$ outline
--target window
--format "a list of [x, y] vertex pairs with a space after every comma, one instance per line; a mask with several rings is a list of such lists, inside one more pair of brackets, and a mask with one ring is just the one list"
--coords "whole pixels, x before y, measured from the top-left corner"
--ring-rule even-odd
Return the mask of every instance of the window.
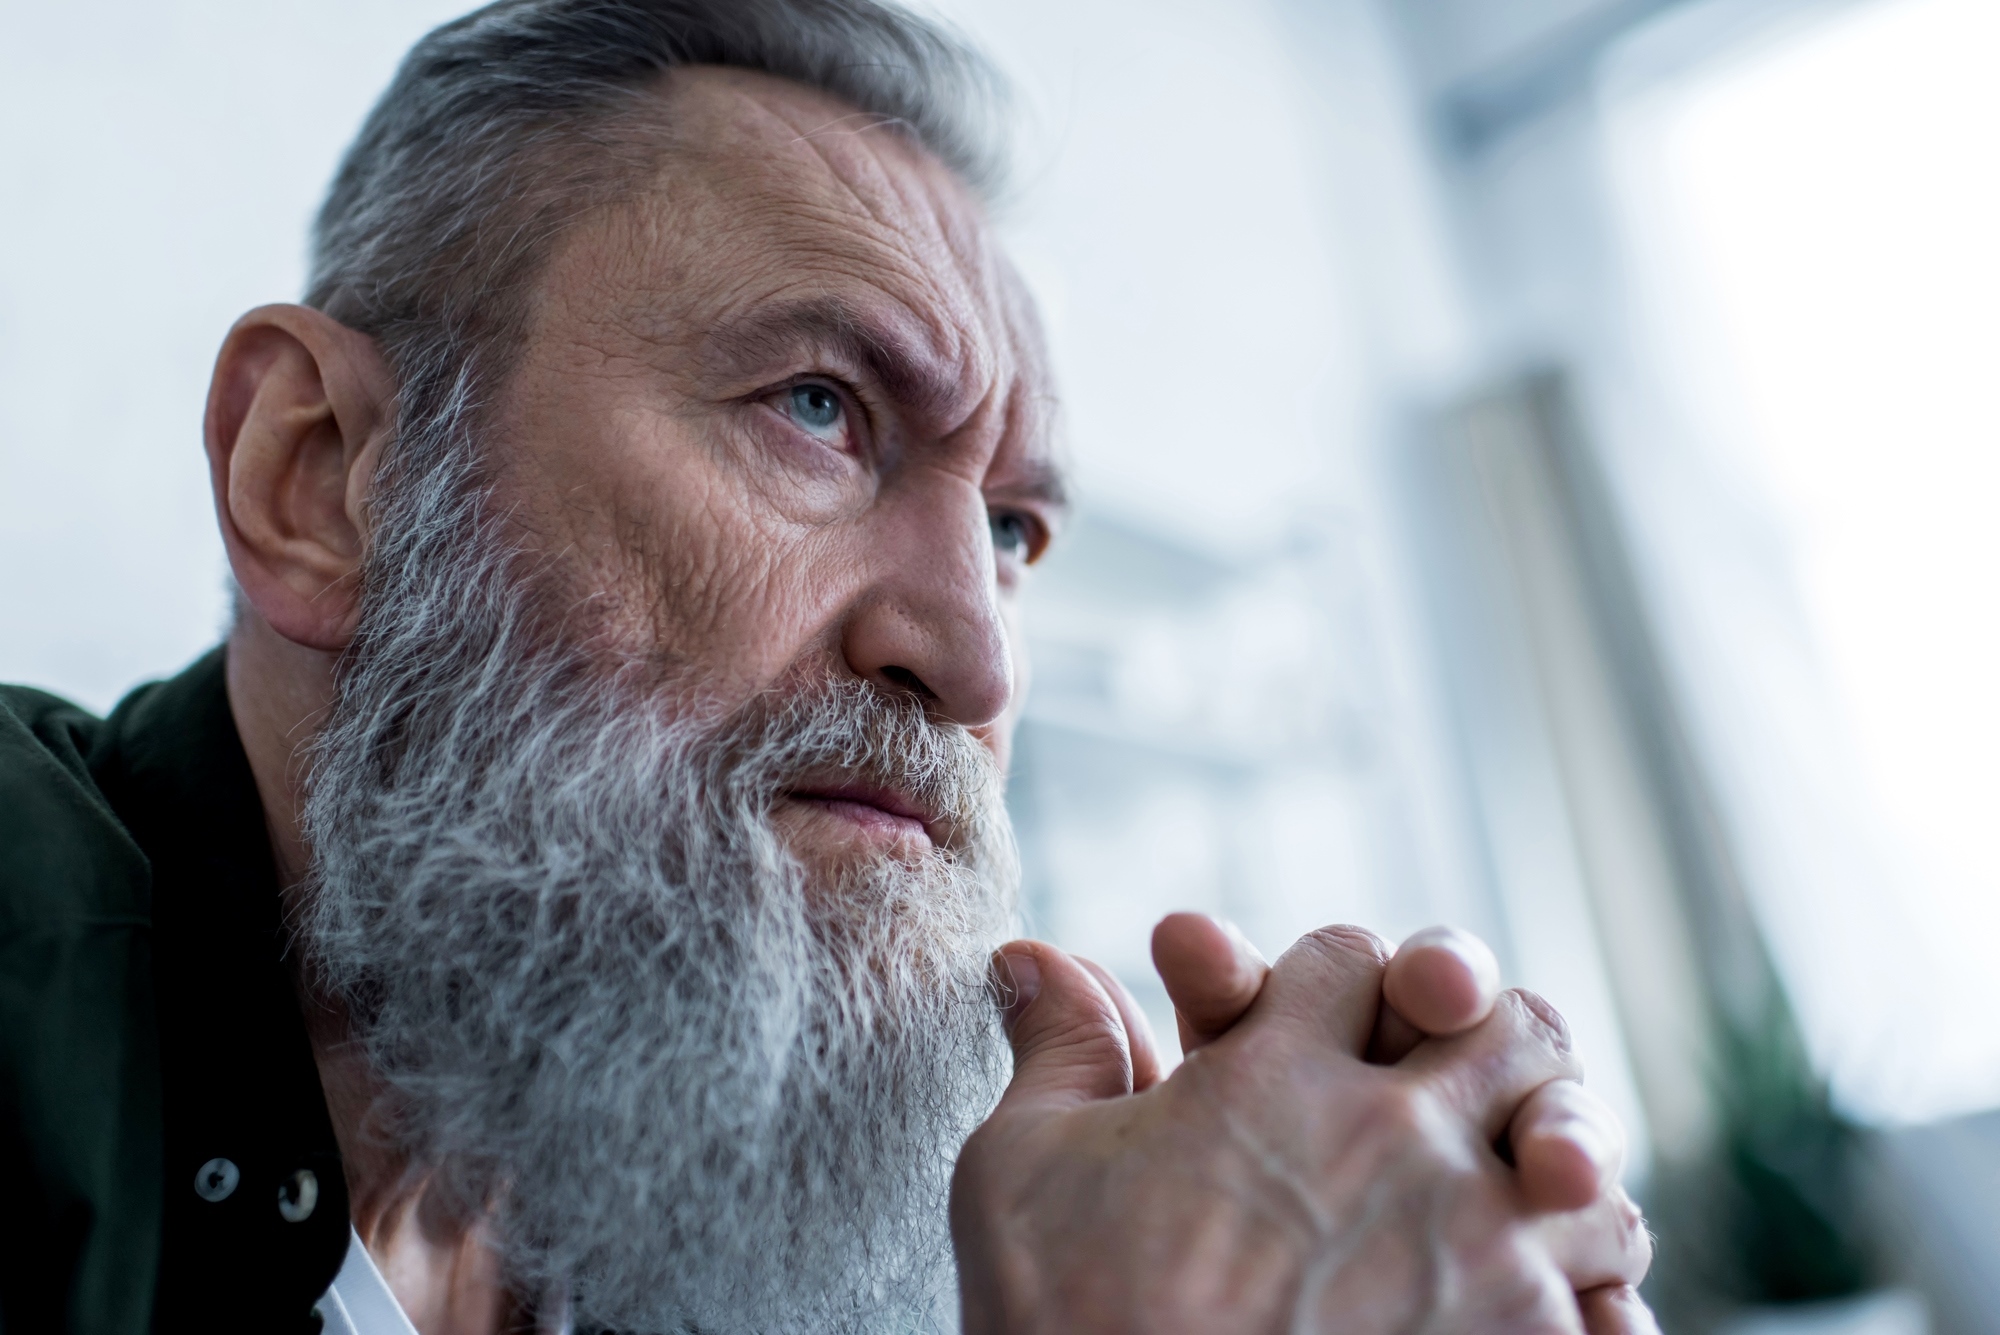
[[1687, 409], [1710, 486], [1694, 496], [1645, 498], [1675, 538], [1652, 544], [1657, 563], [1691, 596], [1681, 659], [1701, 708], [1772, 944], [1811, 1043], [1849, 1110], [1881, 1120], [1925, 1118], [2000, 1103], [2000, 980], [1989, 945], [2000, 932], [2000, 451], [2000, 9], [1986, 0], [1895, 0], [1836, 8], [1665, 81], [1636, 75], [1674, 36], [1641, 34], [1607, 83], [1607, 141], [1655, 365]]

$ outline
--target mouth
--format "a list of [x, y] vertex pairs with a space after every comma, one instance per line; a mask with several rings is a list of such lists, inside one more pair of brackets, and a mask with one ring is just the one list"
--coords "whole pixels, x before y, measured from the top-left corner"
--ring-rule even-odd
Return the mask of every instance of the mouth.
[[931, 845], [941, 844], [943, 832], [939, 819], [909, 797], [892, 789], [863, 783], [826, 785], [788, 791], [785, 796], [797, 803], [847, 825], [872, 840], [891, 842], [912, 839]]

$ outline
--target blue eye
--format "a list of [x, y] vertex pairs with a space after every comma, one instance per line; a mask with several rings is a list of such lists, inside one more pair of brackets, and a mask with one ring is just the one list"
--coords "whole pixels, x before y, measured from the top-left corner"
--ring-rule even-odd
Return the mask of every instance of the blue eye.
[[1032, 521], [1018, 512], [999, 511], [991, 514], [989, 520], [993, 544], [997, 555], [1025, 561], [1032, 557], [1035, 537]]
[[787, 399], [790, 416], [809, 432], [824, 439], [834, 439], [839, 435], [844, 415], [841, 401], [835, 392], [823, 385], [807, 383], [795, 386], [789, 391]]

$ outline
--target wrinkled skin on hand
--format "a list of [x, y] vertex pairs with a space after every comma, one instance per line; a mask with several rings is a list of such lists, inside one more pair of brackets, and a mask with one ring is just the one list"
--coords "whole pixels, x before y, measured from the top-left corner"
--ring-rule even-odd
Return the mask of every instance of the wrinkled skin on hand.
[[1494, 1143], [1537, 1105], [1536, 1091], [1579, 1075], [1559, 1015], [1528, 994], [1502, 993], [1488, 1018], [1454, 1037], [1421, 1037], [1391, 1065], [1362, 1059], [1376, 1035], [1387, 951], [1367, 932], [1338, 927], [1310, 934], [1273, 966], [1241, 1020], [1199, 1045], [1171, 1077], [1133, 1092], [1134, 1050], [1116, 1000], [1080, 963], [1045, 945], [1008, 947], [1017, 1077], [999, 1106], [964, 1149], [954, 1186], [953, 1213], [967, 1332], [1060, 1331], [1644, 1331], [1651, 1321], [1621, 1287], [1642, 1278], [1651, 1251], [1635, 1208], [1613, 1187], [1569, 1214], [1538, 1213]]

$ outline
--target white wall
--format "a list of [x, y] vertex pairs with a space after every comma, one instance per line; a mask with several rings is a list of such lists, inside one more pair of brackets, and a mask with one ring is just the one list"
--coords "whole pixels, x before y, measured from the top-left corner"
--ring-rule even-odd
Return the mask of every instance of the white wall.
[[[143, 676], [171, 669], [213, 640], [225, 610], [225, 575], [200, 456], [200, 418], [210, 362], [232, 319], [253, 305], [300, 294], [306, 225], [342, 148], [411, 40], [464, 7], [462, 1], [74, 0], [57, 6], [6, 0], [0, 12], [0, 414], [0, 679], [44, 683], [101, 708]], [[1067, 415], [1085, 494], [1201, 546], [1259, 549], [1333, 495], [1367, 409], [1326, 227], [1312, 137], [1302, 125], [1282, 32], [1262, 6], [1203, 1], [1012, 4], [967, 0], [947, 7], [1021, 78], [1031, 112], [1013, 241], [1047, 311], [1067, 391]]]
[[305, 227], [343, 146], [414, 37], [460, 7], [452, 0], [352, 0], [323, 4], [173, 0], [7, 0], [0, 8], [0, 503], [0, 680], [41, 684], [103, 709], [134, 682], [175, 669], [215, 640], [225, 616], [225, 572], [201, 452], [201, 416], [211, 360], [234, 317], [260, 302], [296, 299], [303, 284]]

